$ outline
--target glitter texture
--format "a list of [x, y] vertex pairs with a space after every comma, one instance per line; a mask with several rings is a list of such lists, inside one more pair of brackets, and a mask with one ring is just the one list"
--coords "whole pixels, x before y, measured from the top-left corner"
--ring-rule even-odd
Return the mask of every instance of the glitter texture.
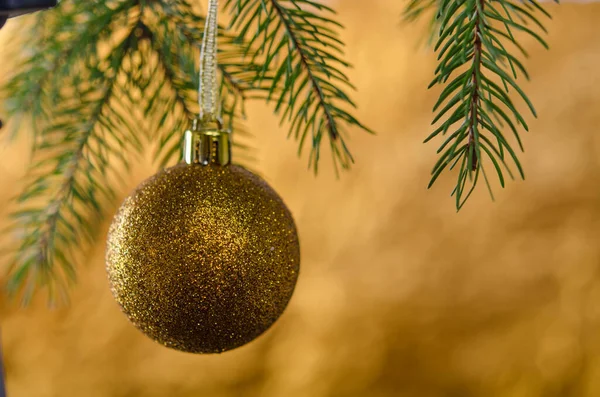
[[298, 276], [300, 255], [298, 237], [292, 216], [280, 197], [260, 178], [239, 166], [199, 165], [180, 164], [161, 172], [142, 183], [123, 203], [110, 227], [107, 249], [107, 268], [112, 292], [126, 315], [147, 336], [168, 347], [193, 353], [218, 353], [238, 347], [251, 341], [268, 329], [281, 315], [291, 298]]

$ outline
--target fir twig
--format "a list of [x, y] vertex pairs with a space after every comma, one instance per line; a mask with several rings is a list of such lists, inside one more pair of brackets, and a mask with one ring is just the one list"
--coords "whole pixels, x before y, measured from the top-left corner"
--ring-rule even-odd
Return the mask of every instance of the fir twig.
[[345, 90], [354, 88], [342, 70], [350, 66], [343, 58], [343, 45], [337, 32], [342, 26], [328, 16], [334, 14], [333, 9], [313, 0], [225, 0], [225, 6], [232, 15], [231, 27], [239, 34], [239, 41], [247, 40], [246, 56], [252, 61], [261, 60], [265, 68], [255, 75], [254, 84], [267, 82], [268, 92], [267, 100], [275, 102], [275, 112], [281, 114], [281, 120], [291, 122], [290, 132], [299, 142], [299, 155], [309, 137], [312, 143], [309, 165], [317, 173], [323, 135], [328, 137], [336, 169], [338, 165], [345, 169], [354, 161], [345, 142], [345, 130], [347, 126], [353, 126], [368, 132], [373, 132], [347, 111], [356, 106]]
[[[110, 106], [119, 76], [119, 70], [111, 72], [97, 68], [91, 68], [87, 76], [89, 82], [75, 87], [75, 97], [72, 101], [63, 97], [58, 109], [54, 110], [52, 121], [43, 130], [36, 143], [36, 155], [29, 173], [30, 183], [18, 199], [22, 208], [11, 215], [16, 222], [15, 229], [24, 236], [10, 271], [9, 292], [16, 292], [24, 288], [23, 295], [26, 301], [39, 286], [48, 286], [51, 299], [56, 291], [64, 293], [65, 283], [75, 279], [73, 247], [91, 239], [94, 235], [94, 224], [102, 213], [102, 202], [112, 198], [113, 193], [106, 181], [110, 157], [126, 162], [121, 152], [129, 147], [139, 148], [139, 141], [133, 135], [124, 140], [115, 134], [115, 125], [109, 121], [109, 115], [117, 115], [119, 111]], [[113, 50], [107, 61], [119, 65], [138, 41], [132, 31]], [[44, 205], [30, 207], [30, 202], [45, 201]]]
[[473, 192], [482, 175], [492, 197], [492, 189], [485, 168], [489, 163], [493, 166], [501, 187], [505, 186], [506, 175], [513, 179], [513, 174], [506, 160], [512, 160], [520, 176], [524, 179], [524, 172], [512, 143], [505, 137], [503, 130], [508, 129], [522, 151], [519, 127], [528, 130], [528, 126], [521, 112], [513, 100], [512, 90], [524, 102], [535, 117], [536, 113], [531, 102], [517, 81], [519, 75], [529, 79], [526, 69], [515, 53], [527, 55], [518, 41], [519, 34], [530, 36], [547, 48], [547, 44], [535, 30], [545, 30], [536, 14], [550, 15], [534, 0], [411, 0], [406, 11], [406, 17], [413, 20], [434, 7], [437, 11], [434, 25], [438, 36], [435, 45], [439, 63], [435, 71], [436, 75], [430, 86], [443, 85], [443, 89], [434, 107], [436, 114], [432, 123], [439, 126], [426, 138], [425, 143], [440, 136], [446, 137], [438, 149], [440, 157], [434, 167], [429, 187], [433, 185], [444, 170], [457, 168], [457, 181], [452, 194], [455, 198], [457, 210], [461, 209]]

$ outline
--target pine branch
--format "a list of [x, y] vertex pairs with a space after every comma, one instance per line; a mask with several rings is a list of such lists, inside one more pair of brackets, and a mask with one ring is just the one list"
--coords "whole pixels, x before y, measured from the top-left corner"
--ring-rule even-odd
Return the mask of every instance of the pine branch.
[[414, 0], [409, 3], [405, 16], [409, 19], [418, 17], [433, 7], [437, 8], [435, 25], [439, 34], [435, 46], [439, 64], [435, 71], [436, 75], [430, 86], [440, 85], [444, 87], [434, 108], [436, 115], [432, 124], [440, 124], [427, 138], [425, 143], [440, 136], [446, 137], [438, 150], [440, 157], [433, 169], [429, 188], [445, 170], [452, 170], [458, 166], [456, 185], [452, 193], [456, 200], [456, 206], [459, 211], [473, 192], [482, 175], [493, 199], [493, 193], [486, 171], [486, 164], [493, 166], [501, 186], [505, 187], [505, 174], [513, 179], [513, 174], [506, 160], [512, 160], [520, 176], [524, 178], [523, 168], [513, 146], [501, 131], [508, 128], [522, 151], [519, 127], [528, 130], [528, 126], [520, 110], [513, 101], [511, 91], [522, 99], [532, 114], [537, 116], [532, 103], [517, 82], [518, 76], [529, 77], [523, 64], [514, 53], [526, 54], [518, 40], [518, 33], [532, 37], [547, 48], [547, 44], [535, 30], [545, 30], [536, 14], [550, 15], [534, 0], [519, 1], [511, 0], [448, 0], [422, 1]]
[[[95, 225], [102, 212], [102, 202], [114, 198], [106, 178], [109, 171], [109, 157], [115, 157], [126, 163], [121, 151], [132, 147], [139, 148], [139, 141], [132, 139], [124, 141], [114, 133], [112, 123], [107, 122], [109, 115], [118, 112], [110, 106], [119, 76], [118, 70], [112, 73], [97, 69], [88, 75], [89, 83], [77, 87], [75, 100], [62, 99], [60, 108], [53, 113], [53, 119], [43, 131], [36, 145], [36, 155], [29, 174], [31, 182], [18, 199], [21, 209], [11, 215], [16, 222], [15, 229], [20, 231], [24, 237], [9, 272], [8, 290], [13, 293], [21, 291], [26, 302], [38, 287], [48, 286], [51, 300], [56, 292], [61, 292], [65, 295], [64, 287], [76, 278], [73, 264], [76, 259], [73, 248], [91, 240], [95, 233]], [[114, 49], [109, 60], [113, 64], [120, 65], [127, 54], [137, 44], [133, 31]], [[30, 203], [43, 203], [32, 207]], [[111, 138], [117, 143], [108, 143]]]
[[231, 27], [238, 32], [240, 41], [247, 39], [246, 56], [253, 61], [260, 59], [264, 64], [264, 69], [256, 74], [254, 84], [266, 83], [269, 90], [267, 100], [275, 101], [275, 112], [281, 114], [282, 120], [291, 122], [290, 132], [299, 142], [299, 155], [310, 133], [312, 140], [312, 148], [308, 165], [317, 172], [323, 134], [328, 137], [336, 169], [339, 165], [345, 169], [354, 161], [345, 142], [345, 127], [357, 127], [366, 131], [372, 132], [346, 110], [356, 106], [344, 90], [354, 88], [341, 70], [349, 67], [348, 63], [341, 59], [343, 45], [337, 32], [341, 25], [323, 14], [334, 14], [331, 8], [312, 0], [225, 0], [225, 7], [232, 15]]

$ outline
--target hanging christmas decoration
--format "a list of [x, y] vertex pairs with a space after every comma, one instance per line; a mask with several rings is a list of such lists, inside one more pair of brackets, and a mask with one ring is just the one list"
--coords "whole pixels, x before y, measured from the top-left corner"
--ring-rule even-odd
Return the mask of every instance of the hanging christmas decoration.
[[270, 327], [281, 315], [292, 295], [298, 276], [300, 255], [298, 238], [293, 218], [283, 201], [267, 183], [244, 168], [231, 164], [231, 134], [223, 129], [219, 119], [216, 77], [217, 0], [210, 0], [200, 63], [200, 116], [184, 134], [184, 162], [161, 172], [142, 183], [124, 202], [116, 215], [109, 231], [107, 250], [107, 269], [112, 292], [125, 313], [135, 326], [151, 338], [168, 347], [192, 353], [218, 353], [238, 347], [252, 341]]

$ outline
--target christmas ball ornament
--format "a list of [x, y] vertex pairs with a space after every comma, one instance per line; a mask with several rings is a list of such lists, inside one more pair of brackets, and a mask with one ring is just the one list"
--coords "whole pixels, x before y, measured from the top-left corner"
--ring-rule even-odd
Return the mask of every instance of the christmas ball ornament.
[[171, 348], [193, 353], [216, 353], [236, 348], [253, 340], [269, 328], [280, 316], [291, 298], [298, 276], [300, 256], [298, 237], [293, 219], [285, 204], [272, 188], [259, 177], [239, 166], [229, 164], [230, 158], [229, 134], [219, 131], [218, 127], [201, 127], [197, 121], [185, 136], [185, 162], [162, 171], [141, 184], [123, 203], [110, 227], [107, 250], [107, 268], [112, 292], [125, 313], [134, 325], [151, 338]]
[[231, 164], [230, 134], [222, 129], [217, 113], [218, 94], [216, 58], [217, 52], [217, 0], [210, 0], [201, 54], [199, 102], [201, 113], [184, 136], [184, 163], [162, 171], [141, 184], [123, 203], [110, 227], [107, 246], [107, 269], [112, 292], [124, 312], [135, 326], [151, 338], [168, 347], [192, 353], [218, 353], [238, 347], [253, 340], [268, 329], [280, 316], [291, 298], [298, 276], [300, 255], [298, 237], [292, 216], [280, 197], [262, 179], [241, 167]]

